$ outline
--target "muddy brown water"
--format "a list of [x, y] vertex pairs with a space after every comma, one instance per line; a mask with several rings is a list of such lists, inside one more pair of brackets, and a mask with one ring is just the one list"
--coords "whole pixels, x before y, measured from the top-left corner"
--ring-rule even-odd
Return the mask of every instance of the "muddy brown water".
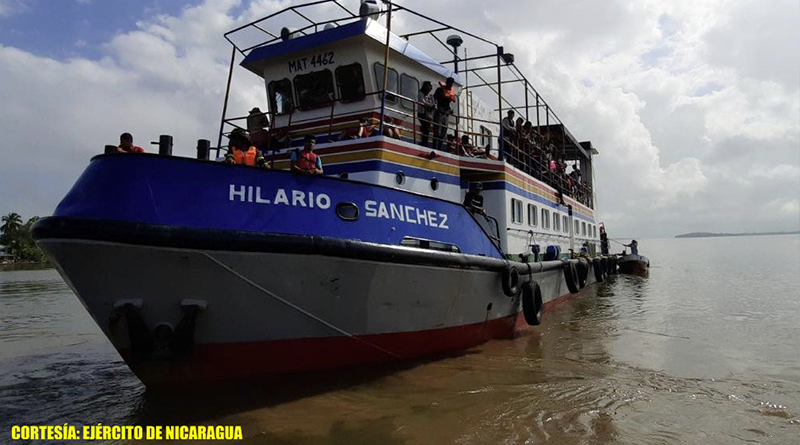
[[542, 327], [525, 329], [515, 339], [493, 341], [458, 355], [394, 366], [291, 377], [272, 382], [250, 382], [234, 387], [200, 386], [188, 394], [151, 394], [132, 375], [63, 281], [54, 270], [0, 272], [0, 443], [11, 443], [10, 427], [19, 424], [182, 424], [241, 425], [245, 443], [272, 444], [730, 444], [743, 443], [800, 444], [800, 235], [732, 238], [647, 240], [640, 242], [640, 252], [649, 257], [653, 266], [647, 277], [617, 276], [549, 309]]

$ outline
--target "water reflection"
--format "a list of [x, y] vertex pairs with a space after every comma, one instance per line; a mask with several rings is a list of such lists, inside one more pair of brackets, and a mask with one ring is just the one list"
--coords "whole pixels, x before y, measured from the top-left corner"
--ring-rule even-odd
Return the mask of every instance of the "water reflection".
[[[439, 444], [556, 443], [560, 444], [793, 442], [800, 433], [800, 352], [795, 343], [800, 334], [800, 304], [794, 296], [800, 288], [800, 261], [783, 250], [760, 255], [762, 262], [737, 270], [728, 247], [711, 241], [710, 247], [677, 245], [673, 240], [647, 243], [654, 266], [648, 277], [616, 275], [546, 312], [543, 326], [523, 329], [515, 339], [493, 341], [462, 354], [386, 367], [302, 375], [228, 386], [205, 385], [180, 394], [147, 393], [111, 348], [69, 290], [53, 271], [0, 273], [0, 431], [18, 423], [199, 424], [242, 425], [247, 443], [284, 444]], [[747, 248], [757, 253], [764, 240]]]

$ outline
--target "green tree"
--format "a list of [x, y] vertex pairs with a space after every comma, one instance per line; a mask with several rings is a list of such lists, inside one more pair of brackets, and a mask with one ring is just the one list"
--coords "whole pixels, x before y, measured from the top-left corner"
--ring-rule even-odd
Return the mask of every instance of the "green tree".
[[11, 213], [2, 217], [3, 224], [0, 228], [0, 243], [6, 246], [6, 252], [12, 255], [19, 261], [30, 262], [46, 262], [46, 257], [35, 243], [32, 237], [31, 232], [32, 227], [40, 218], [36, 216], [32, 217], [23, 225], [21, 216], [15, 213]]
[[13, 212], [2, 217], [2, 226], [0, 226], [0, 231], [4, 234], [10, 234], [14, 232], [22, 226], [22, 217], [18, 214]]

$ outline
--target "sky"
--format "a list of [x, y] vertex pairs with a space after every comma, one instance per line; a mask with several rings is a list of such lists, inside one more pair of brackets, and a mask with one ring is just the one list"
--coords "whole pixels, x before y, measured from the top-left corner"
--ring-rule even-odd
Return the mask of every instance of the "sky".
[[[594, 159], [598, 220], [605, 222], [612, 237], [668, 237], [691, 231], [740, 232], [800, 230], [800, 26], [800, 3], [796, 0], [555, 0], [490, 2], [474, 0], [407, 0], [400, 3], [503, 44], [516, 58], [516, 63], [579, 140], [591, 140], [601, 153]], [[0, 189], [0, 214], [49, 215], [91, 159], [126, 130], [147, 150], [160, 133], [175, 136], [174, 154], [192, 156], [197, 138], [216, 140], [231, 51], [222, 33], [296, 2], [267, 0], [200, 0], [183, 3], [171, 0], [0, 0]], [[230, 111], [240, 115], [267, 100], [263, 80], [239, 68], [234, 77]], [[354, 0], [343, 1], [355, 9]]]

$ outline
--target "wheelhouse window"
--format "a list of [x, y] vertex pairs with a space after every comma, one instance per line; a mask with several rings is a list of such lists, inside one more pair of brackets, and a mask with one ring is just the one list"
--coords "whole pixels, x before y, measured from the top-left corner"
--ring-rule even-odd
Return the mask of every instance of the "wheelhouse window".
[[542, 209], [541, 216], [542, 224], [542, 228], [545, 229], [549, 229], [550, 227], [550, 211], [546, 209]]
[[[420, 88], [419, 80], [412, 76], [406, 74], [402, 74], [400, 78], [400, 95], [416, 100], [416, 95]], [[414, 109], [414, 104], [411, 100], [401, 99], [401, 105], [409, 109]]]
[[562, 221], [563, 231], [564, 233], [568, 233], [569, 231], [569, 221], [568, 216], [564, 215], [562, 217]]
[[[391, 92], [398, 93], [398, 72], [390, 67], [387, 74], [387, 91], [386, 100], [393, 103], [397, 103], [397, 96], [389, 93]], [[380, 63], [375, 63], [374, 68], [378, 89], [378, 91], [384, 90], [383, 83], [383, 77], [384, 65]]]
[[511, 200], [512, 214], [512, 223], [518, 224], [522, 224], [523, 220], [522, 213], [522, 203], [520, 200], [512, 198]]
[[527, 208], [528, 212], [528, 225], [531, 226], [536, 226], [537, 224], [537, 216], [538, 210], [537, 206], [536, 206], [532, 204], [528, 204]]
[[489, 129], [482, 125], [480, 127], [480, 147], [487, 149], [487, 153], [491, 149], [492, 141], [492, 133]]
[[268, 91], [271, 111], [276, 115], [282, 115], [291, 113], [292, 109], [294, 108], [294, 104], [291, 81], [288, 79], [281, 79], [283, 80], [273, 81], [268, 84]]
[[330, 70], [327, 69], [296, 76], [294, 79], [294, 85], [297, 95], [299, 108], [305, 110], [328, 106], [334, 99], [334, 94], [333, 75]]
[[363, 74], [361, 65], [357, 62], [352, 64], [337, 67], [335, 71], [336, 81], [339, 97], [343, 103], [351, 102], [355, 102], [363, 100], [365, 96], [365, 87]]

